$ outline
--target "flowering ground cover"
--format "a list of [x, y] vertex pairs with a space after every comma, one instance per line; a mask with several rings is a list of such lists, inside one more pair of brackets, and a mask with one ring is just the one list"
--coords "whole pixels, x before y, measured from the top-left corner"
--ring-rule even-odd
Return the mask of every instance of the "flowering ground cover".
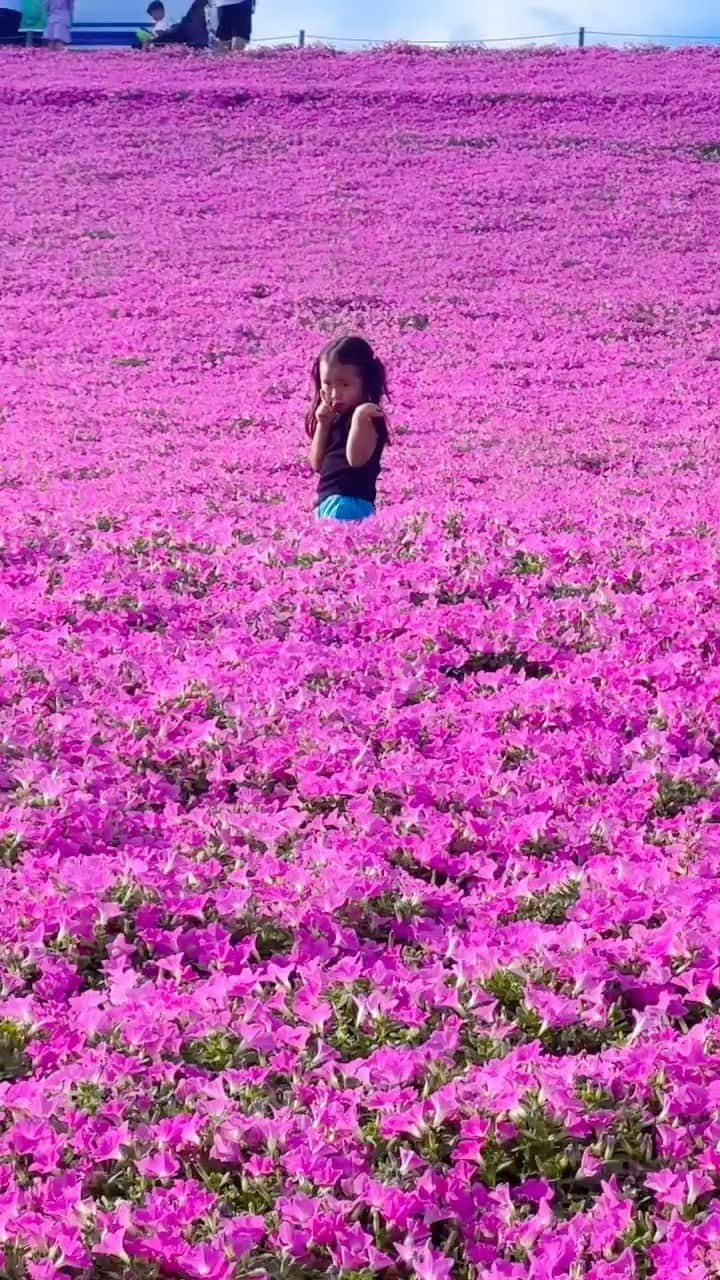
[[[421, 54], [400, 49], [353, 57], [305, 50], [219, 64], [204, 58], [7, 54], [1, 59], [2, 379], [0, 386], [0, 1243], [9, 1280], [287, 1277], [619, 1280], [652, 1275], [699, 1280], [720, 1268], [719, 410], [720, 57], [714, 53]], [[350, 327], [368, 334], [390, 366], [393, 432], [378, 519], [356, 529], [315, 525], [301, 426], [309, 362], [327, 336]]]

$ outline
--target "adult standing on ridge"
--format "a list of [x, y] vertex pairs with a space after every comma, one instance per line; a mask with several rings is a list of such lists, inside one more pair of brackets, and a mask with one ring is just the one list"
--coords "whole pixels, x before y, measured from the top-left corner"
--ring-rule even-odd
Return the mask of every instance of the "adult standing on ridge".
[[252, 18], [255, 8], [255, 0], [215, 0], [218, 16], [217, 38], [219, 43], [224, 49], [239, 52], [245, 49], [251, 38]]
[[0, 44], [12, 42], [18, 42], [22, 11], [22, 0], [4, 0], [0, 7]]
[[70, 44], [73, 15], [74, 0], [47, 0], [47, 20], [43, 38], [49, 47], [56, 50], [63, 50]]

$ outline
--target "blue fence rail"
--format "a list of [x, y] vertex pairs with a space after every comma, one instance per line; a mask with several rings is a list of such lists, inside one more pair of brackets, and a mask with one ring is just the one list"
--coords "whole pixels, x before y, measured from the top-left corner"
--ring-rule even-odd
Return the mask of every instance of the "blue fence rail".
[[[490, 38], [457, 42], [472, 47], [508, 45], [530, 45], [548, 41], [577, 41], [577, 48], [586, 49], [592, 40], [631, 40], [661, 44], [677, 42], [687, 44], [720, 43], [720, 34], [696, 36], [606, 32], [596, 31], [582, 26], [577, 30], [536, 35]], [[134, 22], [103, 22], [87, 23], [79, 22], [72, 26], [72, 45], [78, 47], [127, 47], [133, 43], [135, 32], [145, 24]], [[377, 47], [389, 43], [388, 39], [355, 38], [317, 35], [302, 29], [297, 33], [289, 36], [263, 37], [253, 40], [253, 44], [274, 45], [297, 44], [301, 49], [311, 42], [333, 45], [348, 45], [356, 47]], [[42, 28], [21, 28], [19, 36], [12, 43], [36, 44], [42, 40]], [[440, 48], [454, 41], [409, 41], [415, 45]]]
[[[133, 43], [135, 32], [144, 26], [148, 29], [148, 24], [123, 22], [99, 22], [95, 23], [74, 23], [72, 27], [72, 45], [80, 47], [127, 47]], [[29, 46], [42, 42], [43, 28], [27, 28], [21, 27], [18, 41]]]

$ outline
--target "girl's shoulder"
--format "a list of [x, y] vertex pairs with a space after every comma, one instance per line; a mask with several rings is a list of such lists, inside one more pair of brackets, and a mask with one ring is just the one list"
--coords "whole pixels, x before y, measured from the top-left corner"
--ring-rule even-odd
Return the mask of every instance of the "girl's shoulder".
[[353, 419], [363, 419], [371, 421], [376, 418], [380, 418], [385, 419], [385, 413], [377, 404], [370, 402], [365, 402], [357, 407], [353, 413]]
[[386, 412], [377, 404], [370, 402], [366, 402], [357, 407], [352, 414], [352, 425], [358, 424], [360, 426], [366, 425], [371, 426], [375, 429], [380, 439], [384, 442], [388, 437], [388, 424]]

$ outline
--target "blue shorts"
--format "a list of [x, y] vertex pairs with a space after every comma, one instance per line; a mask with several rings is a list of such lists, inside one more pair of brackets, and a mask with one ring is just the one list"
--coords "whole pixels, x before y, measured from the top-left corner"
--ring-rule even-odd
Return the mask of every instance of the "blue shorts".
[[332, 495], [323, 500], [316, 508], [315, 513], [317, 519], [331, 519], [343, 521], [361, 521], [375, 514], [375, 509], [372, 503], [360, 498], [341, 495]]

